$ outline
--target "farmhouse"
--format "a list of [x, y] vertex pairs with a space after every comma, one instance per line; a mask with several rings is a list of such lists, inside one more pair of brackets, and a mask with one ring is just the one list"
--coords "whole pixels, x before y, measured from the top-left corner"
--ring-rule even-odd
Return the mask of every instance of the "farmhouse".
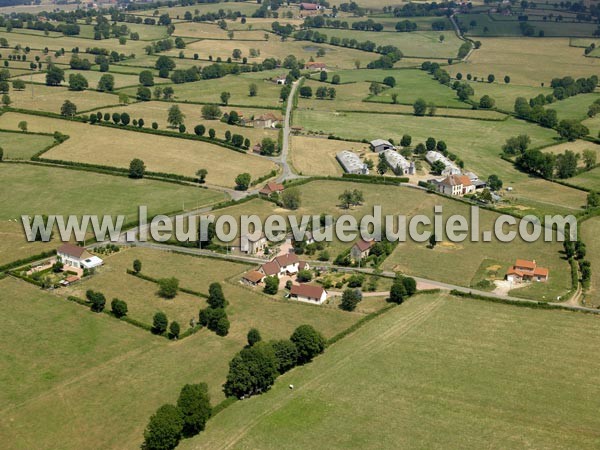
[[283, 119], [279, 117], [272, 113], [266, 113], [254, 118], [251, 123], [254, 128], [263, 128], [265, 129], [270, 128], [274, 128], [281, 123]]
[[369, 174], [369, 170], [366, 164], [362, 162], [358, 155], [352, 152], [344, 150], [336, 154], [336, 158], [346, 173], [354, 174], [367, 175]]
[[325, 63], [319, 62], [307, 62], [305, 65], [305, 69], [310, 70], [316, 70], [323, 71], [327, 70], [327, 67]]
[[435, 183], [437, 186], [439, 192], [446, 195], [457, 196], [461, 196], [475, 191], [475, 186], [471, 182], [469, 178], [465, 175], [451, 175]]
[[388, 149], [383, 152], [384, 157], [387, 163], [396, 175], [415, 175], [415, 166], [414, 162], [410, 162], [405, 159], [401, 154], [394, 150]]
[[287, 77], [286, 75], [279, 75], [281, 76], [277, 76], [274, 80], [275, 83], [279, 85], [284, 85], [286, 81]]
[[370, 249], [376, 242], [373, 240], [366, 241], [361, 239], [352, 246], [351, 251], [351, 257], [355, 260], [361, 260], [369, 256]]
[[312, 3], [300, 3], [300, 9], [306, 11], [317, 11], [322, 9], [322, 6], [318, 4]]
[[273, 181], [269, 182], [262, 188], [259, 191], [260, 194], [269, 197], [274, 193], [279, 193], [283, 191], [284, 190], [284, 186], [282, 184]]
[[455, 165], [452, 161], [441, 153], [436, 151], [428, 151], [425, 156], [426, 159], [432, 166], [435, 162], [440, 161], [444, 164], [445, 168], [442, 172], [442, 175], [446, 176], [451, 175], [459, 175], [462, 173], [460, 168]]
[[247, 284], [253, 286], [255, 286], [259, 284], [264, 280], [265, 276], [266, 275], [256, 270], [252, 270], [245, 273], [242, 277], [242, 283]]
[[65, 243], [57, 249], [57, 258], [65, 265], [83, 269], [91, 269], [103, 265], [103, 260], [98, 257], [93, 255], [87, 251], [87, 249], [69, 243]]
[[322, 305], [327, 299], [327, 293], [322, 287], [318, 286], [302, 284], [303, 285], [292, 285], [290, 292], [290, 298], [305, 302]]
[[258, 238], [254, 238], [249, 235], [241, 236], [240, 241], [240, 251], [244, 253], [252, 255], [259, 253], [264, 252], [268, 242], [263, 232]]
[[514, 282], [532, 281], [545, 282], [548, 280], [549, 274], [549, 269], [542, 267], [538, 267], [535, 260], [531, 261], [527, 260], [517, 259], [514, 266], [510, 267], [507, 272], [506, 277], [507, 281]]
[[396, 150], [396, 147], [389, 142], [389, 141], [381, 139], [377, 139], [370, 142], [370, 144], [371, 150], [377, 153], [380, 153], [387, 150]]
[[286, 275], [296, 274], [299, 269], [300, 262], [296, 254], [290, 253], [291, 254], [282, 255], [275, 258], [271, 261], [262, 265], [258, 270], [267, 276], [271, 276], [275, 275], [279, 277]]

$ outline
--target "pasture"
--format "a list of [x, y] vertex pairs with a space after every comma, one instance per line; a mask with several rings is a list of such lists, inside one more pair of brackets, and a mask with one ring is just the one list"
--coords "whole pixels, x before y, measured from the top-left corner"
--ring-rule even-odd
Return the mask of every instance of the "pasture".
[[595, 268], [600, 266], [600, 243], [598, 237], [600, 230], [600, 218], [594, 217], [580, 224], [579, 231], [580, 237], [586, 245], [587, 249], [586, 259], [590, 261], [592, 265], [592, 275], [590, 288], [585, 293], [584, 299], [586, 306], [596, 307], [600, 306], [600, 274]]
[[[569, 15], [568, 11], [561, 10], [559, 13], [555, 10], [550, 10], [546, 12], [536, 9], [528, 10], [524, 13], [529, 17], [528, 23], [534, 27], [536, 37], [541, 31], [545, 37], [591, 37], [596, 29], [595, 25], [591, 23], [587, 23], [575, 22]], [[461, 14], [457, 17], [461, 23], [468, 27], [467, 35], [473, 37], [517, 37], [522, 35], [517, 15], [506, 17], [500, 14], [482, 14]], [[538, 14], [546, 15], [551, 14], [563, 16], [565, 20], [561, 22], [557, 22], [553, 20], [542, 21], [543, 16]], [[472, 21], [475, 21], [475, 26], [470, 25]]]
[[284, 447], [305, 448], [327, 435], [327, 447], [341, 449], [387, 447], [465, 448], [486, 446], [492, 441], [505, 448], [531, 445], [556, 448], [595, 448], [598, 438], [597, 400], [589, 395], [590, 383], [600, 366], [596, 359], [587, 357], [581, 342], [598, 343], [597, 317], [556, 311], [541, 311], [455, 298], [440, 293], [416, 297], [365, 325], [356, 332], [334, 345], [309, 365], [295, 369], [280, 378], [268, 393], [232, 405], [211, 420], [205, 432], [181, 445], [182, 450], [214, 447], [275, 449]]
[[[177, 24], [174, 36], [188, 37], [196, 39], [208, 39], [225, 40], [229, 39], [228, 30], [222, 29], [217, 24], [202, 22], [184, 22], [186, 23]], [[258, 30], [253, 30], [244, 29], [240, 30], [230, 30], [235, 32], [233, 39], [263, 41], [265, 41], [264, 35], [264, 31]], [[269, 23], [269, 30], [270, 28], [270, 22]]]
[[20, 160], [25, 159], [29, 159], [37, 153], [43, 150], [54, 143], [54, 140], [52, 136], [32, 134], [33, 133], [11, 132], [0, 131], [0, 147], [2, 147], [4, 151], [4, 159], [16, 159]]
[[[99, 80], [105, 74], [101, 72], [90, 70], [89, 71], [65, 70], [65, 81], [63, 81], [62, 86], [69, 87], [69, 76], [72, 74], [79, 74], [83, 76], [87, 79], [89, 85], [89, 89], [93, 90], [97, 88]], [[115, 89], [128, 86], [139, 85], [139, 77], [134, 74], [124, 74], [107, 72], [114, 77], [114, 83]], [[37, 73], [32, 76], [26, 76], [18, 77], [27, 82], [32, 81], [36, 83], [45, 83], [46, 75], [45, 73]], [[28, 86], [28, 90], [31, 90], [31, 86]], [[79, 98], [78, 94], [75, 98]]]
[[[493, 72], [496, 78], [496, 82], [492, 83], [487, 83], [487, 76], [490, 74], [480, 73], [472, 73], [473, 76], [477, 76], [481, 82], [470, 82], [474, 92], [473, 100], [479, 101], [482, 96], [487, 95], [493, 98], [496, 102], [496, 107], [502, 110], [513, 112], [515, 100], [519, 97], [523, 97], [528, 100], [541, 94], [547, 95], [552, 93], [552, 89], [547, 87], [546, 88], [512, 84], [505, 84], [503, 80], [505, 75], [497, 72]], [[466, 77], [467, 73], [462, 73], [463, 77], [463, 82]], [[555, 103], [548, 107], [554, 108]]]
[[587, 112], [590, 105], [600, 98], [600, 94], [596, 93], [591, 93], [587, 94], [581, 94], [570, 97], [564, 100], [558, 101], [546, 106], [547, 109], [553, 109], [557, 111], [558, 118], [559, 120], [570, 119], [580, 121], [582, 121], [588, 118]]
[[[30, 131], [53, 132], [57, 130], [72, 137], [43, 155], [47, 158], [127, 168], [133, 158], [141, 158], [149, 171], [172, 173], [194, 177], [199, 168], [207, 168], [209, 172], [206, 181], [209, 185], [234, 186], [234, 180], [238, 173], [248, 172], [255, 179], [268, 173], [276, 167], [274, 163], [261, 157], [249, 154], [244, 154], [209, 143], [117, 129], [43, 117], [34, 117], [8, 112], [0, 117], [0, 128], [16, 129], [18, 122], [28, 119]], [[227, 166], [221, 164], [224, 159], [228, 162]], [[92, 134], [95, 139], [89, 139]]]
[[292, 138], [291, 143], [292, 147], [290, 153], [292, 162], [295, 169], [299, 173], [303, 175], [313, 175], [340, 176], [343, 172], [342, 168], [335, 158], [335, 156], [339, 151], [346, 150], [351, 150], [361, 155], [370, 152], [367, 144], [355, 142], [348, 142], [325, 139], [316, 137], [299, 136]]

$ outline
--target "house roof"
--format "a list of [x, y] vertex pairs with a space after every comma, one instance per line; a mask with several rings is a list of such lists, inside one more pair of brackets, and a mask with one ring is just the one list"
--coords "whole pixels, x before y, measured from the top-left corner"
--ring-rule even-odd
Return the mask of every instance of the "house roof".
[[68, 283], [72, 283], [77, 281], [81, 278], [75, 275], [70, 275], [65, 278], [65, 281]]
[[87, 252], [87, 249], [68, 243], [64, 243], [57, 249], [57, 253], [61, 253], [75, 258], [81, 258], [82, 255]]
[[534, 274], [535, 276], [539, 276], [546, 277], [547, 278], [549, 274], [549, 270], [546, 268], [540, 267], [536, 267], [536, 269], [534, 269]]
[[299, 270], [302, 270], [308, 266], [308, 263], [305, 261], [300, 261], [299, 266]]
[[376, 139], [370, 142], [370, 144], [374, 147], [380, 146], [381, 145], [392, 146], [392, 145], [389, 141], [382, 139]]
[[522, 259], [517, 259], [515, 265], [515, 267], [524, 268], [531, 270], [533, 270], [537, 267], [535, 261], [524, 260]]
[[253, 283], [257, 283], [261, 281], [264, 277], [264, 274], [255, 270], [254, 270], [246, 272], [243, 276], [243, 280], [244, 279]]
[[464, 175], [449, 175], [449, 176], [442, 180], [440, 183], [444, 185], [451, 186], [457, 186], [461, 185], [466, 186], [470, 186], [472, 185], [471, 181], [468, 176]]
[[354, 246], [358, 248], [360, 252], [363, 252], [370, 249], [374, 244], [374, 240], [366, 241], [362, 239], [361, 239], [354, 244]]
[[296, 254], [292, 253], [287, 253], [289, 254], [282, 255], [275, 258], [274, 260], [280, 267], [284, 267], [298, 263], [299, 263], [299, 260]]
[[318, 9], [318, 5], [314, 3], [300, 3], [301, 8], [305, 10], [316, 10]]
[[280, 192], [284, 190], [284, 186], [282, 184], [271, 181], [266, 184], [259, 192], [262, 194], [270, 194], [274, 192]]
[[320, 299], [322, 295], [326, 291], [320, 286], [310, 285], [304, 284], [299, 285], [292, 285], [290, 292], [291, 296], [297, 296], [311, 298]]
[[261, 266], [261, 270], [268, 276], [270, 276], [275, 275], [279, 273], [280, 267], [278, 263], [274, 260], [264, 264]]
[[269, 120], [276, 121], [280, 121], [283, 119], [273, 113], [266, 113], [259, 116], [254, 119], [256, 121], [264, 121]]
[[306, 68], [326, 68], [326, 64], [321, 62], [308, 62], [304, 64]]

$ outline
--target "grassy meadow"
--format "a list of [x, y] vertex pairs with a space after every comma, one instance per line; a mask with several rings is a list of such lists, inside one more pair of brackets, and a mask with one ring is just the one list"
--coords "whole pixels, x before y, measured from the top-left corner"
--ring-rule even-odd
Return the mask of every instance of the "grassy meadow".
[[0, 138], [1, 146], [4, 151], [4, 159], [16, 159], [20, 160], [25, 159], [29, 159], [37, 153], [43, 150], [54, 143], [54, 140], [52, 136], [41, 135], [18, 132], [10, 132], [0, 131]]

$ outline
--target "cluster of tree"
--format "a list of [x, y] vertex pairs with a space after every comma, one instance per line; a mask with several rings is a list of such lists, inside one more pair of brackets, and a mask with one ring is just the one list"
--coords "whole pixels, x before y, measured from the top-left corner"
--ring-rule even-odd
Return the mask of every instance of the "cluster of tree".
[[384, 25], [380, 23], [376, 22], [370, 19], [363, 21], [359, 21], [353, 22], [351, 26], [353, 30], [368, 31], [372, 31], [379, 32], [384, 29]]
[[554, 78], [551, 82], [551, 86], [553, 89], [553, 94], [556, 99], [562, 100], [575, 95], [583, 93], [590, 93], [594, 91], [598, 84], [598, 76], [593, 75], [588, 78], [580, 78], [576, 80], [572, 77], [568, 76], [561, 78]]
[[135, 126], [143, 128], [145, 124], [144, 118], [135, 119], [131, 120], [131, 118], [129, 114], [125, 112], [121, 113], [116, 112], [111, 115], [110, 113], [103, 113], [99, 111], [95, 113], [90, 113], [89, 120], [91, 124], [101, 123], [102, 121], [107, 122], [111, 122], [111, 121], [115, 124], [120, 124], [126, 126], [131, 123]]
[[47, 70], [45, 79], [46, 81], [46, 85], [51, 86], [57, 86], [61, 84], [65, 79], [64, 70], [57, 66], [50, 63]]
[[260, 340], [260, 335], [256, 332], [248, 334], [248, 345], [237, 354], [229, 363], [229, 372], [223, 388], [225, 395], [243, 398], [263, 393], [269, 390], [279, 375], [285, 373], [295, 366], [308, 363], [316, 356], [324, 351], [326, 344], [324, 337], [310, 325], [300, 325], [292, 334], [289, 340], [282, 340], [265, 342]]
[[221, 285], [215, 282], [210, 284], [209, 288], [208, 307], [199, 311], [199, 323], [220, 336], [225, 336], [229, 333], [230, 324], [225, 309], [227, 305], [227, 302], [224, 296]]
[[167, 316], [164, 312], [158, 311], [153, 317], [153, 324], [151, 330], [153, 334], [161, 335], [165, 335], [168, 328], [168, 337], [171, 339], [178, 339], [180, 334], [180, 326], [178, 322], [174, 321], [169, 324]]
[[345, 29], [349, 29], [349, 25], [347, 21], [342, 21], [338, 19], [333, 19], [322, 16], [307, 16], [304, 20], [302, 28], [321, 28], [328, 27], [326, 28]]
[[556, 127], [558, 124], [558, 118], [556, 110], [548, 108], [544, 108], [544, 105], [548, 104], [554, 101], [554, 97], [551, 95], [545, 96], [541, 94], [527, 102], [528, 101], [523, 97], [518, 97], [515, 101], [514, 109], [517, 116], [528, 120], [536, 122], [545, 127], [552, 128]]
[[389, 301], [393, 303], [400, 304], [405, 300], [413, 295], [417, 292], [417, 288], [416, 281], [411, 277], [407, 277], [400, 274], [397, 274], [391, 287], [389, 297]]
[[[408, 3], [400, 7], [395, 7], [390, 11], [396, 17], [412, 17], [435, 16], [442, 16], [447, 14], [458, 5], [454, 1], [447, 2], [418, 3]], [[391, 6], [387, 9], [390, 10]]]
[[357, 206], [361, 205], [364, 201], [364, 195], [362, 191], [356, 189], [352, 190], [345, 190], [338, 198], [341, 204], [344, 209], [348, 209], [352, 206]]
[[401, 32], [412, 32], [417, 30], [418, 28], [417, 23], [409, 20], [404, 20], [396, 23], [395, 27], [396, 31]]
[[27, 20], [17, 17], [8, 18], [0, 17], [0, 27], [6, 27], [7, 31], [11, 31], [13, 28], [22, 29], [24, 28], [34, 30], [43, 31], [46, 36], [51, 32], [57, 32], [62, 33], [66, 36], [80, 35], [80, 26], [76, 23], [62, 23], [56, 24], [46, 21], [41, 21], [39, 18], [28, 15]]
[[596, 99], [589, 107], [587, 115], [591, 118], [596, 116], [600, 111], [600, 99]]
[[575, 176], [578, 172], [578, 163], [580, 155], [568, 150], [560, 154], [545, 153], [537, 149], [527, 149], [515, 159], [515, 166], [524, 171], [542, 176], [549, 179], [555, 178], [564, 179]]
[[588, 260], [584, 260], [587, 253], [585, 243], [578, 239], [574, 242], [568, 239], [563, 242], [564, 252], [568, 260], [574, 259], [578, 264], [581, 277], [581, 281], [584, 288], [588, 288], [591, 280], [591, 264]]
[[147, 450], [171, 450], [176, 448], [182, 438], [190, 438], [203, 431], [212, 414], [212, 408], [208, 391], [208, 386], [204, 383], [197, 384], [187, 384], [182, 388], [176, 405], [167, 404], [163, 405], [152, 415], [144, 432], [144, 441], [143, 448]]
[[100, 313], [104, 310], [106, 302], [105, 296], [101, 292], [97, 292], [90, 289], [86, 291], [86, 298], [90, 305], [90, 309], [94, 312]]
[[457, 55], [458, 59], [462, 59], [466, 57], [473, 47], [471, 42], [469, 41], [465, 41], [459, 48]]
[[65, 117], [73, 117], [77, 114], [77, 109], [76, 105], [69, 100], [65, 100], [63, 104], [61, 105], [60, 114]]

